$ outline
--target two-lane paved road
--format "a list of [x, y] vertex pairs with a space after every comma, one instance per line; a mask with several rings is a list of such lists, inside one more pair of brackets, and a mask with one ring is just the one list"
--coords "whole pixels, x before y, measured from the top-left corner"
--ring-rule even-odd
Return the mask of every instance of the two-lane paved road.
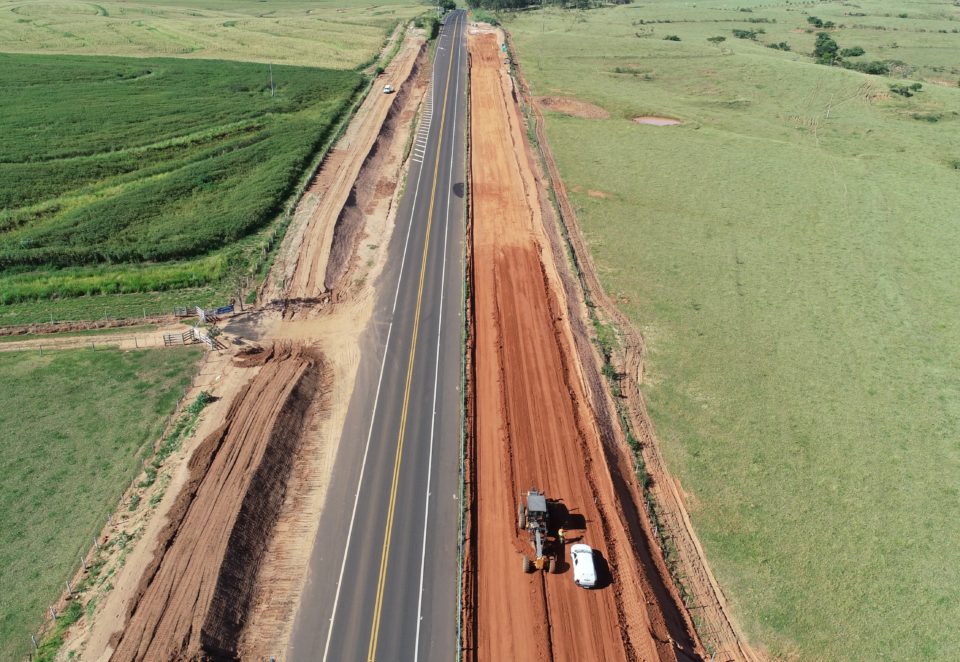
[[377, 307], [362, 340], [361, 363], [311, 559], [309, 575], [291, 637], [289, 660], [454, 660], [456, 651], [458, 504], [459, 466], [462, 264], [464, 249], [464, 176], [466, 88], [465, 11], [449, 14], [439, 37], [427, 107], [413, 147], [412, 162], [391, 243], [389, 264], [379, 282]]

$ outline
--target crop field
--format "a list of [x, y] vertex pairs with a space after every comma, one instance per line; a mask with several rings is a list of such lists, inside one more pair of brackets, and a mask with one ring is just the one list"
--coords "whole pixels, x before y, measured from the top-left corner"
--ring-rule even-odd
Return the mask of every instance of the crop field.
[[251, 248], [242, 243], [272, 222], [309, 161], [325, 140], [364, 78], [357, 71], [278, 66], [270, 68], [261, 64], [183, 60], [1, 54], [0, 59], [0, 109], [5, 127], [0, 143], [0, 304], [99, 294], [118, 294], [208, 286], [222, 281]]
[[31, 649], [29, 636], [42, 622], [45, 609], [62, 592], [63, 582], [78, 562], [140, 466], [140, 458], [146, 446], [158, 438], [164, 421], [190, 381], [190, 369], [202, 353], [197, 348], [132, 352], [81, 350], [43, 353], [2, 353], [0, 359], [0, 429], [5, 430], [0, 448], [0, 604], [0, 660], [18, 660]]
[[[668, 2], [583, 11], [549, 10], [500, 15], [516, 42], [516, 56], [537, 96], [570, 97], [608, 111], [608, 119], [594, 119], [545, 110], [548, 136], [605, 286], [646, 337], [649, 353], [644, 391], [670, 468], [683, 484], [692, 518], [712, 566], [752, 644], [774, 656], [802, 659], [955, 659], [960, 643], [960, 422], [959, 227], [960, 191], [960, 9], [947, 2], [901, 3], [868, 0], [858, 3], [689, 4]], [[842, 48], [865, 53], [843, 57], [886, 65], [886, 77], [819, 63], [811, 55], [823, 29]], [[647, 116], [678, 120], [676, 126], [650, 126], [633, 120]]]
[[306, 0], [184, 0], [146, 0], [133, 3], [116, 0], [102, 0], [97, 3], [37, 0], [26, 2], [19, 0], [0, 2], [0, 50], [14, 52], [138, 56], [172, 56], [353, 69], [371, 60], [391, 27], [424, 12], [425, 7], [414, 0], [387, 0], [374, 3], [367, 0], [310, 1]]

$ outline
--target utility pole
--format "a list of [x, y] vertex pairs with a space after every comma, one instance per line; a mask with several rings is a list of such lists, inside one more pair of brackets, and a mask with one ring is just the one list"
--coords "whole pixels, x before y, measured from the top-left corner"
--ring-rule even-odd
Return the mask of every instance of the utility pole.
[[270, 76], [271, 98], [273, 98], [275, 93], [275, 89], [272, 71], [272, 63], [269, 64]]

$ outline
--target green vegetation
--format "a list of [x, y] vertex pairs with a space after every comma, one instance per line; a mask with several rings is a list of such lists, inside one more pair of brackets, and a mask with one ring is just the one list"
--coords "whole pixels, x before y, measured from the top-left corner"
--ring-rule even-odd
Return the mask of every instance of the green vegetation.
[[5, 52], [135, 56], [172, 56], [337, 68], [356, 68], [369, 62], [391, 28], [424, 12], [425, 7], [415, 0], [339, 0], [335, 3], [310, 0], [288, 0], [266, 3], [262, 0], [139, 0], [135, 3], [118, 0], [98, 0], [97, 4], [60, 0], [34, 0], [28, 3], [11, 0], [0, 2], [0, 44]]
[[0, 69], [0, 107], [6, 129], [0, 137], [0, 205], [0, 263], [4, 303], [48, 297], [170, 289], [214, 283], [225, 275], [232, 256], [221, 253], [188, 263], [136, 268], [103, 267], [39, 275], [26, 271], [37, 266], [68, 267], [177, 260], [202, 256], [241, 239], [266, 225], [277, 212], [304, 167], [322, 143], [362, 80], [357, 72], [274, 66], [272, 78], [266, 66], [226, 62], [128, 59], [62, 56], [4, 55]]
[[[850, 5], [818, 3], [816, 13], [835, 24], [829, 35], [840, 44], [861, 46], [869, 59], [889, 63], [889, 78], [818, 65], [812, 55], [817, 37], [806, 21], [807, 6], [761, 6], [743, 14], [733, 2], [702, 7], [672, 1], [577, 12], [553, 9], [499, 15], [515, 39], [516, 55], [537, 96], [571, 95], [609, 110], [610, 120], [581, 119], [547, 111], [547, 132], [606, 288], [646, 336], [649, 351], [645, 392], [670, 468], [681, 480], [707, 556], [750, 639], [775, 657], [794, 659], [951, 659], [960, 645], [960, 582], [960, 396], [960, 328], [952, 312], [960, 305], [959, 225], [960, 99], [955, 10], [949, 2], [927, 4], [898, 20], [893, 2], [858, 3], [862, 16], [844, 15]], [[721, 33], [755, 27], [746, 18], [765, 19], [765, 33], [751, 39], [708, 42]], [[640, 126], [631, 118], [648, 115], [680, 118], [681, 127]], [[909, 98], [890, 93], [889, 85], [922, 84], [922, 93]], [[678, 34], [682, 43], [663, 42], [665, 34]], [[788, 41], [793, 51], [765, 47]]]
[[40, 625], [45, 609], [59, 595], [64, 583], [125, 489], [141, 467], [141, 458], [152, 454], [151, 443], [158, 438], [164, 422], [190, 380], [190, 368], [202, 353], [196, 348], [131, 352], [78, 350], [43, 353], [0, 352], [0, 428], [6, 431], [0, 450], [0, 548], [0, 659], [17, 660], [31, 648], [29, 636]]
[[[248, 283], [262, 278], [288, 219], [282, 211], [303, 184], [302, 179], [367, 81], [388, 33], [398, 24], [429, 11], [418, 2], [353, 0], [327, 5], [305, 0], [288, 0], [268, 7], [256, 0], [145, 0], [134, 5], [116, 0], [95, 4], [40, 0], [32, 3], [0, 2], [0, 108], [6, 130], [0, 140], [0, 323], [45, 321], [49, 307], [51, 316], [89, 318], [102, 307], [117, 307], [108, 314], [139, 313], [139, 294], [153, 292], [177, 305], [202, 304], [189, 296], [196, 291], [214, 289], [217, 304], [224, 304]], [[102, 55], [137, 55], [135, 59]]]

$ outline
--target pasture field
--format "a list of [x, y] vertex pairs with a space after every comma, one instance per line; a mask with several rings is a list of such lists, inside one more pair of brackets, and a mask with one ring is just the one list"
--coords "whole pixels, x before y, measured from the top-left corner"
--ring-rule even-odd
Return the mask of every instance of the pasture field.
[[[515, 41], [517, 59], [537, 96], [570, 96], [608, 110], [609, 119], [590, 119], [545, 111], [548, 136], [607, 291], [645, 334], [649, 352], [644, 391], [670, 468], [680, 479], [708, 558], [752, 644], [774, 656], [792, 659], [955, 659], [960, 640], [960, 391], [960, 266], [955, 253], [960, 241], [960, 69], [960, 10], [949, 2], [899, 3], [866, 0], [858, 3], [648, 3], [585, 11], [549, 10], [500, 15]], [[876, 76], [814, 63], [810, 14], [839, 25], [828, 31], [842, 48], [863, 47], [863, 59], [889, 62], [892, 76]], [[680, 126], [647, 126], [632, 121], [641, 115], [678, 119]], [[890, 86], [917, 82], [923, 87], [910, 98], [891, 93]], [[735, 38], [731, 31], [765, 29], [755, 40]], [[784, 41], [790, 51], [765, 47]]]
[[190, 381], [191, 368], [203, 352], [196, 348], [129, 352], [77, 350], [43, 353], [12, 352], [0, 354], [0, 428], [4, 431], [0, 445], [0, 589], [0, 659], [18, 660], [31, 649], [29, 635], [42, 623], [45, 609], [63, 591], [63, 582], [90, 545], [125, 488], [141, 468], [141, 459], [159, 436], [164, 421]]
[[5, 127], [0, 143], [0, 305], [90, 295], [172, 290], [216, 285], [258, 253], [265, 255], [265, 229], [280, 211], [304, 169], [327, 139], [364, 79], [357, 71], [278, 66], [269, 69], [267, 65], [218, 61], [0, 54], [0, 110]]
[[66, 0], [0, 1], [0, 50], [8, 52], [138, 56], [170, 56], [297, 65], [332, 68], [355, 68], [371, 61], [392, 27], [426, 11], [424, 6], [414, 0], [385, 0], [374, 3], [367, 0], [271, 0], [268, 4], [262, 0], [144, 0], [133, 3], [117, 0], [103, 0], [93, 3]]

